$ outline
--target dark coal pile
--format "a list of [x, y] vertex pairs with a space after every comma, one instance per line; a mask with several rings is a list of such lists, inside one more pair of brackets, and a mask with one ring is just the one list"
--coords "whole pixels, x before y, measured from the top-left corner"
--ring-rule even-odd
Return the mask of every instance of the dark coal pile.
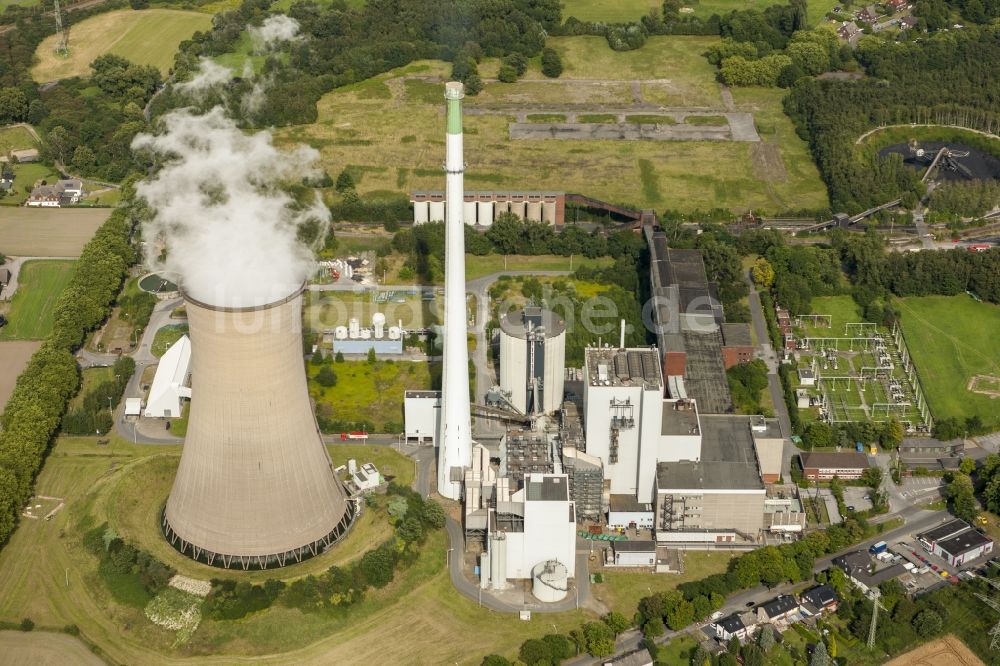
[[947, 145], [953, 152], [969, 154], [965, 156], [952, 158], [959, 167], [955, 168], [942, 158], [934, 178], [940, 181], [1000, 180], [1000, 158], [963, 144], [938, 142], [921, 142], [918, 147], [924, 150], [923, 155], [918, 157], [907, 144], [897, 144], [883, 149], [878, 153], [882, 156], [894, 153], [902, 155], [905, 164], [923, 173], [930, 165], [940, 148]]

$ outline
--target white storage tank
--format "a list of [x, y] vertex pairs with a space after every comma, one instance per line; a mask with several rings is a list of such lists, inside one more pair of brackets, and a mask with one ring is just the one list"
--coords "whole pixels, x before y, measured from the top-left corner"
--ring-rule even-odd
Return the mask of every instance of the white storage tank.
[[438, 222], [445, 221], [445, 202], [441, 201], [433, 201], [429, 203], [429, 222]]
[[492, 589], [503, 589], [507, 587], [507, 579], [506, 562], [507, 558], [506, 549], [506, 536], [502, 533], [495, 533], [490, 536], [489, 552], [490, 574], [490, 580]]
[[374, 332], [374, 337], [380, 340], [383, 336], [385, 323], [386, 319], [384, 314], [380, 312], [373, 313], [372, 321]]
[[525, 219], [533, 221], [541, 221], [541, 210], [542, 206], [541, 202], [528, 202], [527, 205]]
[[370, 329], [365, 329], [360, 331], [360, 335], [361, 339], [366, 340], [368, 340], [372, 338], [372, 333]]
[[476, 222], [476, 217], [477, 203], [474, 201], [464, 201], [463, 210], [464, 223], [474, 225]]
[[349, 321], [349, 338], [356, 338], [360, 337], [360, 324], [358, 318], [350, 318]]
[[568, 570], [566, 566], [557, 560], [549, 560], [535, 565], [532, 570], [532, 593], [541, 602], [551, 603], [563, 600], [568, 595]]
[[[565, 321], [550, 311], [535, 307], [527, 307], [509, 313], [500, 319], [500, 387], [505, 393], [509, 393], [511, 404], [523, 412], [534, 411], [550, 413], [559, 409], [563, 400], [565, 377]], [[528, 395], [532, 387], [531, 377], [537, 380], [537, 386], [541, 393], [540, 405], [529, 405]], [[534, 350], [533, 376], [532, 371], [532, 346]]]
[[491, 225], [493, 218], [493, 201], [481, 201], [477, 203], [479, 223], [483, 225]]
[[388, 336], [390, 340], [398, 340], [401, 335], [401, 331], [400, 327], [396, 326], [391, 326], [388, 331]]
[[347, 339], [348, 335], [348, 331], [347, 327], [343, 326], [337, 326], [335, 329], [335, 338], [339, 340], [343, 340]]
[[420, 224], [428, 222], [429, 208], [429, 202], [425, 201], [421, 201], [417, 202], [414, 202], [414, 224]]
[[542, 217], [543, 221], [551, 225], [556, 223], [556, 202], [544, 202], [542, 209]]
[[526, 203], [523, 201], [516, 201], [511, 203], [511, 211], [520, 218], [524, 219], [526, 214]]

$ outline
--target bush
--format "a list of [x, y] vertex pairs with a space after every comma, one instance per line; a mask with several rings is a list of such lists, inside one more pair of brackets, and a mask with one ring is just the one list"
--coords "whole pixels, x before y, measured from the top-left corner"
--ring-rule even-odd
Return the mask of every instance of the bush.
[[321, 386], [329, 388], [337, 385], [338, 381], [338, 377], [331, 367], [327, 366], [323, 366], [316, 375], [315, 379]]
[[505, 83], [512, 83], [517, 81], [518, 77], [517, 71], [511, 65], [502, 65], [499, 70], [498, 77], [498, 81]]
[[19, 626], [21, 631], [28, 632], [32, 631], [35, 627], [35, 623], [29, 618], [23, 618]]
[[80, 632], [79, 627], [75, 624], [68, 624], [63, 627], [63, 632], [69, 635], [74, 636], [79, 636]]
[[540, 639], [530, 639], [521, 644], [519, 651], [519, 660], [530, 666], [534, 666], [537, 664], [549, 664], [552, 660], [552, 656], [547, 643]]
[[559, 53], [555, 50], [551, 48], [545, 48], [542, 53], [541, 62], [542, 68], [542, 72], [546, 77], [553, 78], [558, 78], [563, 71], [563, 67]]

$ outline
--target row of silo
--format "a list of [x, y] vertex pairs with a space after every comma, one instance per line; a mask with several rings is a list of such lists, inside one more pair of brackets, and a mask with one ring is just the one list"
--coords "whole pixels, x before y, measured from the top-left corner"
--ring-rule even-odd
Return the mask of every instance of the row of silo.
[[[488, 227], [502, 214], [510, 212], [523, 219], [531, 221], [540, 221], [554, 225], [557, 219], [557, 202], [537, 201], [464, 201], [463, 208], [464, 223]], [[414, 223], [419, 224], [435, 221], [445, 221], [445, 201], [414, 201]]]

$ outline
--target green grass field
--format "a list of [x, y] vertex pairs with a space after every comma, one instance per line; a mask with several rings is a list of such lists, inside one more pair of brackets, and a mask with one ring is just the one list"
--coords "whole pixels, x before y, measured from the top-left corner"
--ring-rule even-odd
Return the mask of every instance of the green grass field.
[[11, 302], [10, 309], [7, 315], [8, 323], [0, 332], [0, 340], [37, 340], [45, 338], [52, 330], [55, 304], [59, 296], [68, 284], [75, 269], [75, 262], [58, 260], [36, 260], [23, 263], [19, 277], [19, 286]]
[[36, 147], [36, 143], [30, 133], [24, 127], [5, 127], [0, 130], [0, 155], [6, 155], [12, 150]]
[[710, 575], [726, 571], [731, 554], [726, 552], [688, 551], [684, 553], [684, 572], [680, 574], [664, 574], [652, 575], [647, 572], [623, 572], [604, 569], [603, 575], [606, 582], [593, 585], [592, 590], [595, 596], [613, 610], [619, 611], [630, 617], [634, 614], [640, 599], [656, 592], [672, 590], [682, 583], [701, 579]]
[[121, 56], [139, 64], [156, 66], [163, 74], [167, 73], [173, 62], [173, 57], [180, 42], [190, 37], [194, 32], [210, 28], [212, 19], [208, 13], [162, 9], [123, 10], [104, 13], [75, 24], [69, 34], [70, 55], [64, 58], [56, 53], [58, 35], [52, 35], [41, 42], [36, 51], [36, 63], [32, 70], [33, 79], [40, 83], [76, 76], [89, 76], [90, 63], [98, 56], [108, 52]]
[[[321, 413], [328, 408], [332, 419], [348, 421], [366, 421], [373, 424], [377, 432], [395, 432], [403, 422], [403, 395], [405, 390], [427, 390], [431, 388], [431, 376], [427, 363], [402, 361], [397, 363], [380, 361], [373, 365], [363, 361], [345, 361], [331, 366], [338, 378], [337, 386], [323, 388], [313, 380], [321, 368], [308, 363], [307, 370], [310, 380], [310, 392], [318, 403], [317, 410]], [[393, 425], [392, 429], [384, 429], [387, 424]]]
[[188, 326], [185, 324], [174, 324], [163, 327], [156, 331], [150, 350], [153, 355], [161, 358], [171, 346], [184, 335], [188, 332]]
[[[633, 104], [631, 81], [639, 81], [643, 103], [723, 110], [714, 69], [700, 54], [717, 40], [703, 37], [654, 37], [641, 50], [614, 53], [600, 37], [557, 37], [547, 41], [562, 54], [566, 69], [562, 79], [545, 81], [533, 62], [523, 80], [513, 84], [488, 83], [483, 94], [465, 99], [469, 107], [497, 109], [498, 115], [466, 115], [466, 179], [469, 189], [529, 189], [574, 192], [642, 207], [668, 207], [686, 211], [717, 207], [771, 211], [828, 206], [827, 194], [806, 147], [781, 109], [782, 90], [753, 89], [734, 91], [738, 109], [752, 112], [762, 125], [764, 144], [706, 141], [701, 142], [509, 140], [509, 110], [540, 112], [572, 105], [587, 115], [601, 115], [603, 104], [625, 109]], [[327, 170], [334, 174], [349, 164], [370, 167], [360, 172], [359, 193], [437, 190], [443, 186], [439, 163], [444, 150], [441, 108], [442, 85], [410, 76], [447, 78], [449, 67], [439, 61], [422, 61], [324, 96], [319, 103], [319, 118], [315, 124], [276, 130], [279, 143], [308, 143], [320, 150]], [[495, 60], [480, 66], [486, 77]]]
[[1000, 307], [976, 301], [965, 295], [951, 297], [931, 296], [900, 299], [896, 301], [902, 314], [902, 327], [933, 415], [937, 418], [978, 416], [988, 423], [996, 423], [1000, 399], [968, 390], [969, 380], [978, 375], [1000, 377], [1000, 339], [995, 334], [1000, 328]]
[[565, 0], [563, 4], [562, 13], [563, 20], [572, 16], [582, 21], [605, 22], [626, 22], [637, 21], [652, 9], [661, 11], [662, 3], [657, 0], [617, 0], [613, 1], [603, 0]]
[[854, 323], [863, 321], [858, 305], [850, 295], [841, 296], [816, 297], [811, 300], [812, 314], [831, 315], [831, 327], [807, 325], [804, 328], [807, 334], [819, 337], [844, 337], [845, 323]]
[[[67, 505], [50, 521], [24, 520], [0, 554], [0, 620], [15, 623], [28, 616], [40, 627], [57, 628], [76, 623], [83, 637], [112, 663], [140, 663], [150, 665], [185, 663], [264, 661], [270, 664], [318, 665], [335, 663], [478, 664], [484, 654], [495, 652], [513, 658], [521, 641], [555, 631], [564, 633], [594, 618], [583, 611], [534, 616], [530, 622], [482, 608], [453, 591], [445, 566], [447, 549], [441, 531], [431, 536], [417, 561], [384, 590], [372, 591], [348, 615], [307, 613], [278, 606], [236, 622], [204, 620], [189, 644], [172, 647], [174, 635], [151, 625], [140, 610], [116, 603], [97, 573], [97, 560], [81, 547], [78, 526], [84, 516], [104, 517], [118, 511], [119, 527], [145, 521], [145, 529], [155, 531], [158, 502], [168, 486], [180, 447], [143, 447], [115, 438], [109, 446], [97, 446], [94, 438], [60, 438], [37, 480], [37, 493], [64, 498]], [[367, 550], [379, 538], [376, 532], [367, 533], [343, 546]], [[148, 460], [147, 470], [158, 466], [152, 458], [167, 459], [155, 476], [137, 475], [135, 461]], [[135, 514], [137, 505], [156, 509]], [[363, 452], [351, 452], [352, 458], [365, 459]], [[330, 451], [336, 461], [337, 445]], [[327, 562], [317, 557], [317, 567]]]

